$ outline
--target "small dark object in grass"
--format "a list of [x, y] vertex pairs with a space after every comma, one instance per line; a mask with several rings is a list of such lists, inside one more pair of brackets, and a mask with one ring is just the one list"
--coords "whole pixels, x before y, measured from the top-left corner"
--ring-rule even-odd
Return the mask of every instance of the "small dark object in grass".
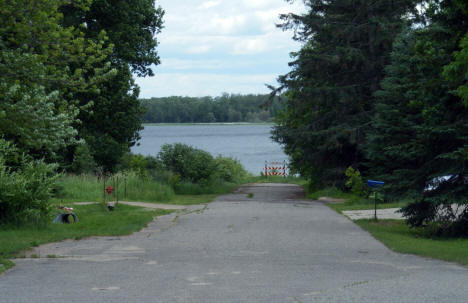
[[108, 203], [107, 207], [109, 211], [113, 211], [115, 208], [115, 203]]
[[54, 219], [53, 223], [67, 224], [74, 223], [78, 221], [78, 217], [73, 213], [64, 213], [57, 215], [58, 216]]

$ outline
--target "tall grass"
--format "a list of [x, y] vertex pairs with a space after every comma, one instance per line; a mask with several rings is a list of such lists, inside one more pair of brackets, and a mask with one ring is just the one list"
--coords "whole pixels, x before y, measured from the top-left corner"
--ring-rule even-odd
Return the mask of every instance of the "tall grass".
[[[117, 196], [119, 200], [148, 201], [152, 201], [167, 202], [172, 200], [175, 194], [172, 188], [168, 185], [155, 182], [146, 177], [140, 177], [135, 173], [132, 172], [124, 174], [117, 174], [104, 180], [93, 175], [65, 175], [57, 181], [55, 199], [66, 199], [71, 202], [80, 201], [101, 201], [105, 198], [107, 200], [115, 200]], [[104, 193], [104, 188], [111, 185], [116, 190], [110, 195]]]

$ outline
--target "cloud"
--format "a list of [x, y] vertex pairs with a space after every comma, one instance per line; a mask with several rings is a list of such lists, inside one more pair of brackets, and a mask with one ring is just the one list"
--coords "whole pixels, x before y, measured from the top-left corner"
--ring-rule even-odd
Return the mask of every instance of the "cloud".
[[211, 46], [209, 45], [195, 45], [188, 48], [186, 49], [187, 53], [192, 54], [200, 54], [208, 52], [211, 48]]
[[276, 74], [229, 75], [212, 73], [189, 74], [181, 73], [169, 73], [167, 74], [160, 74], [155, 77], [149, 78], [138, 78], [137, 83], [141, 88], [140, 98], [146, 98], [168, 96], [194, 96], [198, 97], [205, 96], [218, 96], [225, 92], [232, 93], [252, 94], [263, 93], [268, 94], [269, 90], [264, 83], [276, 84]]
[[136, 79], [141, 87], [141, 96], [188, 95], [217, 95], [223, 92], [255, 93], [267, 91], [263, 83], [274, 83], [277, 76], [286, 73], [289, 69], [287, 64], [290, 60], [289, 53], [298, 49], [301, 45], [291, 39], [292, 33], [284, 32], [274, 25], [279, 22], [279, 14], [303, 10], [303, 1], [296, 1], [291, 6], [283, 0], [204, 0], [200, 1], [186, 0], [157, 0], [156, 4], [161, 6], [165, 11], [165, 27], [158, 37], [159, 45], [157, 50], [163, 64], [155, 68], [156, 78]]
[[220, 3], [220, 1], [207, 1], [203, 3], [198, 7], [201, 9], [209, 9], [219, 5]]

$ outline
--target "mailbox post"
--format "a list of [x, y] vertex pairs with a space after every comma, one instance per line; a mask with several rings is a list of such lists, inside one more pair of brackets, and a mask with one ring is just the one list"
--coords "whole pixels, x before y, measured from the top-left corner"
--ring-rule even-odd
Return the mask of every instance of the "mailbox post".
[[[369, 180], [367, 180], [368, 187], [372, 189], [373, 188], [377, 189], [384, 186], [385, 182], [381, 181]], [[377, 196], [377, 191], [374, 191], [374, 218], [377, 222], [377, 206], [376, 208], [377, 203], [377, 199], [376, 194]]]

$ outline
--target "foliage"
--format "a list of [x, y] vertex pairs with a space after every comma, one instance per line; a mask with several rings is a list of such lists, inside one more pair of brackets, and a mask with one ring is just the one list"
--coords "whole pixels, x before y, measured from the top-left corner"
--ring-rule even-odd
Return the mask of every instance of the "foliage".
[[271, 121], [282, 107], [282, 103], [281, 98], [275, 98], [271, 103], [268, 109], [265, 109], [263, 105], [268, 102], [269, 95], [247, 95], [223, 94], [222, 96], [214, 98], [210, 97], [201, 97], [197, 98], [191, 97], [176, 97], [176, 96], [161, 98], [142, 99], [141, 102], [146, 111], [143, 117], [143, 122], [148, 123], [201, 123], [224, 122], [264, 122]]
[[[0, 105], [0, 135], [16, 144], [19, 149], [37, 158], [56, 159], [59, 150], [76, 143], [75, 121], [79, 109], [89, 106], [89, 99], [79, 108], [75, 102], [76, 93], [96, 90], [96, 85], [111, 76], [113, 72], [106, 63], [106, 57], [111, 51], [111, 47], [103, 47], [104, 36], [100, 34], [93, 41], [84, 38], [79, 27], [61, 26], [62, 16], [58, 10], [66, 1], [60, 0], [40, 1], [12, 0], [14, 1], [0, 1], [0, 97], [2, 101]], [[74, 1], [77, 10], [86, 10], [87, 6], [85, 1]]]
[[347, 167], [352, 166], [364, 171], [364, 154], [363, 149], [374, 109], [373, 93], [379, 88], [379, 83], [384, 75], [384, 67], [389, 61], [389, 56], [394, 38], [401, 28], [403, 16], [409, 16], [409, 12], [414, 9], [412, 0], [380, 1], [360, 0], [356, 1], [340, 0], [327, 1], [323, 0], [305, 1], [307, 12], [301, 15], [292, 14], [280, 16], [284, 22], [281, 26], [284, 30], [294, 29], [295, 39], [303, 42], [302, 48], [294, 54], [294, 61], [290, 63], [292, 71], [278, 79], [281, 85], [276, 91], [286, 90], [285, 96], [287, 100], [285, 109], [278, 115], [272, 137], [284, 146], [284, 150], [290, 157], [290, 162], [293, 168], [313, 183], [340, 187], [344, 186], [344, 173]]
[[376, 93], [377, 103], [372, 132], [368, 136], [367, 152], [372, 173], [385, 181], [391, 194], [395, 196], [408, 196], [413, 198], [415, 203], [404, 208], [403, 213], [408, 219], [408, 223], [413, 226], [420, 226], [436, 220], [440, 228], [439, 233], [468, 236], [466, 227], [467, 215], [464, 211], [454, 212], [452, 204], [465, 208], [468, 202], [468, 191], [466, 187], [468, 159], [468, 110], [458, 90], [466, 82], [464, 68], [459, 64], [463, 57], [464, 37], [468, 23], [468, 7], [464, 1], [437, 1], [431, 3], [426, 14], [430, 21], [426, 27], [409, 28], [398, 38], [392, 53], [392, 61], [386, 70], [387, 74], [382, 83], [382, 89]]
[[362, 197], [366, 195], [366, 192], [364, 184], [361, 175], [359, 171], [360, 170], [354, 169], [351, 166], [346, 170], [345, 174], [348, 179], [346, 182], [346, 187], [350, 189], [352, 193], [358, 196]]
[[162, 146], [158, 156], [161, 160], [167, 169], [180, 176], [181, 180], [195, 183], [206, 182], [213, 176], [216, 170], [216, 166], [213, 157], [208, 152], [180, 143], [173, 144], [166, 144]]
[[78, 9], [72, 4], [62, 6], [61, 11], [64, 15], [64, 25], [77, 27], [85, 25], [82, 29], [85, 37], [92, 40], [98, 39], [100, 34], [105, 32], [106, 46], [112, 47], [112, 51], [108, 56], [111, 66], [115, 72], [112, 78], [99, 84], [96, 91], [87, 91], [77, 96], [81, 105], [93, 100], [92, 106], [80, 112], [78, 119], [82, 122], [77, 125], [80, 136], [85, 139], [91, 148], [96, 163], [107, 171], [115, 171], [120, 159], [140, 137], [142, 108], [138, 99], [139, 89], [133, 80], [132, 73], [141, 76], [152, 76], [153, 72], [150, 66], [159, 64], [159, 58], [155, 49], [158, 43], [156, 37], [162, 28], [162, 18], [165, 12], [159, 7], [155, 7], [155, 0], [139, 0], [133, 1], [119, 0], [115, 1], [103, 0], [94, 0], [87, 11]]
[[83, 142], [82, 144], [78, 145], [76, 149], [74, 154], [74, 158], [71, 166], [71, 170], [76, 174], [90, 173], [96, 171], [97, 166], [93, 158], [90, 150], [88, 145]]
[[223, 182], [240, 183], [247, 177], [248, 173], [240, 163], [238, 160], [227, 157], [218, 156], [214, 160], [214, 164], [216, 167], [216, 178]]
[[454, 52], [454, 56], [455, 60], [448, 65], [444, 67], [444, 71], [443, 74], [445, 78], [454, 84], [456, 89], [457, 90], [452, 91], [461, 98], [465, 106], [468, 107], [468, 30], [464, 37], [460, 43], [460, 50]]
[[55, 165], [43, 163], [45, 162], [32, 160], [24, 155], [15, 168], [6, 166], [7, 159], [11, 158], [11, 154], [16, 153], [15, 147], [7, 141], [0, 139], [0, 224], [10, 223], [15, 224], [28, 223], [42, 223], [49, 219], [50, 209], [49, 201], [53, 185], [57, 177]]
[[147, 176], [147, 169], [146, 171], [147, 162], [146, 158], [142, 155], [135, 155], [131, 157], [130, 163], [130, 167], [132, 171], [136, 172], [136, 174], [142, 178], [148, 177]]

